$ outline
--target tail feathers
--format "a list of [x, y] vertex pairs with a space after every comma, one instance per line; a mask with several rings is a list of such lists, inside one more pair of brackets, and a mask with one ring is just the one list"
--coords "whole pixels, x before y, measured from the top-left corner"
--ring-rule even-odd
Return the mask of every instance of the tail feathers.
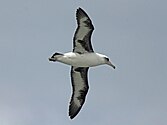
[[57, 52], [53, 54], [51, 58], [49, 58], [49, 61], [53, 61], [53, 62], [58, 60], [56, 59], [64, 54], [58, 53]]
[[53, 58], [57, 56], [58, 55], [64, 55], [60, 53], [55, 52], [57, 53], [53, 54], [51, 58]]

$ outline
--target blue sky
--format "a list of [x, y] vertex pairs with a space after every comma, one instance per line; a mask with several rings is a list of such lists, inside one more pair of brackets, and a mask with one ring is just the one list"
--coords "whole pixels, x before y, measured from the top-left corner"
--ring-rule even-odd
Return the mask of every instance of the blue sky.
[[[5, 0], [1, 0], [0, 3], [0, 95], [0, 125], [53, 125], [57, 124], [70, 125], [83, 125], [87, 124], [98, 125], [167, 125], [167, 66], [166, 48], [167, 44], [167, 10], [166, 6], [167, 2], [164, 0], [110, 0], [99, 1], [91, 0], [78, 1], [74, 0], [67, 1], [63, 0], [50, 0], [46, 1], [42, 0]], [[92, 43], [95, 51], [101, 53], [108, 55], [116, 66], [115, 70], [106, 65], [89, 69], [89, 83], [90, 87], [86, 101], [81, 111], [74, 120], [70, 120], [68, 116], [68, 105], [71, 94], [70, 67], [59, 63], [49, 63], [48, 58], [55, 52], [67, 52], [72, 50], [72, 38], [76, 27], [75, 12], [78, 7], [83, 8], [88, 14], [92, 20], [95, 27], [92, 39]]]

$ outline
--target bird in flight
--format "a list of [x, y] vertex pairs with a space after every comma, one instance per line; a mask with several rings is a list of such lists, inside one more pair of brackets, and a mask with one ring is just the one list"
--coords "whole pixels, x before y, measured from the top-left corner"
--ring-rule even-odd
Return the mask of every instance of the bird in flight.
[[107, 56], [99, 53], [95, 53], [91, 44], [91, 36], [94, 29], [94, 27], [91, 20], [84, 10], [80, 8], [78, 8], [76, 12], [77, 25], [78, 25], [73, 38], [73, 50], [72, 52], [64, 53], [65, 54], [55, 52], [49, 59], [49, 61], [51, 61], [55, 62], [55, 61], [70, 65], [71, 65], [71, 75], [72, 91], [72, 95], [69, 107], [69, 115], [72, 120], [77, 114], [78, 114], [82, 107], [85, 101], [86, 96], [89, 88], [88, 81], [88, 71], [89, 67], [92, 67], [100, 65], [106, 64], [114, 68], [115, 70], [115, 66], [112, 63]]

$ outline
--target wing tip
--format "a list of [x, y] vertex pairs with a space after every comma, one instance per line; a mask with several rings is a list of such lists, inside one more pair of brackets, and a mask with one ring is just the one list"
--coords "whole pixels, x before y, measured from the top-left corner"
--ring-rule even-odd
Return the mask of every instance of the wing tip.
[[81, 18], [86, 17], [88, 21], [86, 24], [93, 32], [94, 28], [92, 21], [86, 12], [80, 7], [79, 7], [76, 12], [76, 14], [77, 24], [80, 25], [81, 21], [80, 23], [80, 19], [83, 19]]
[[81, 11], [79, 10], [83, 11], [84, 10], [80, 7], [78, 7], [77, 11]]
[[89, 17], [85, 11], [80, 7], [79, 7], [76, 12], [76, 15], [81, 16], [85, 16], [89, 18]]
[[75, 118], [74, 117], [78, 114], [72, 115], [68, 114], [70, 115], [69, 116], [71, 120]]
[[69, 109], [69, 115], [70, 119], [72, 119], [77, 116], [77, 115], [80, 111], [82, 106], [80, 107], [79, 107], [74, 104], [70, 104]]

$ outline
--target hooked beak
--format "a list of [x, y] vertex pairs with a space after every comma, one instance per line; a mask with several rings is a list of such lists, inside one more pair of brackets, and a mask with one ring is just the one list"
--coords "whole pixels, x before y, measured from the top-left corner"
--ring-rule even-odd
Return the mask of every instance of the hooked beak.
[[115, 69], [116, 67], [109, 61], [108, 60], [107, 64]]

